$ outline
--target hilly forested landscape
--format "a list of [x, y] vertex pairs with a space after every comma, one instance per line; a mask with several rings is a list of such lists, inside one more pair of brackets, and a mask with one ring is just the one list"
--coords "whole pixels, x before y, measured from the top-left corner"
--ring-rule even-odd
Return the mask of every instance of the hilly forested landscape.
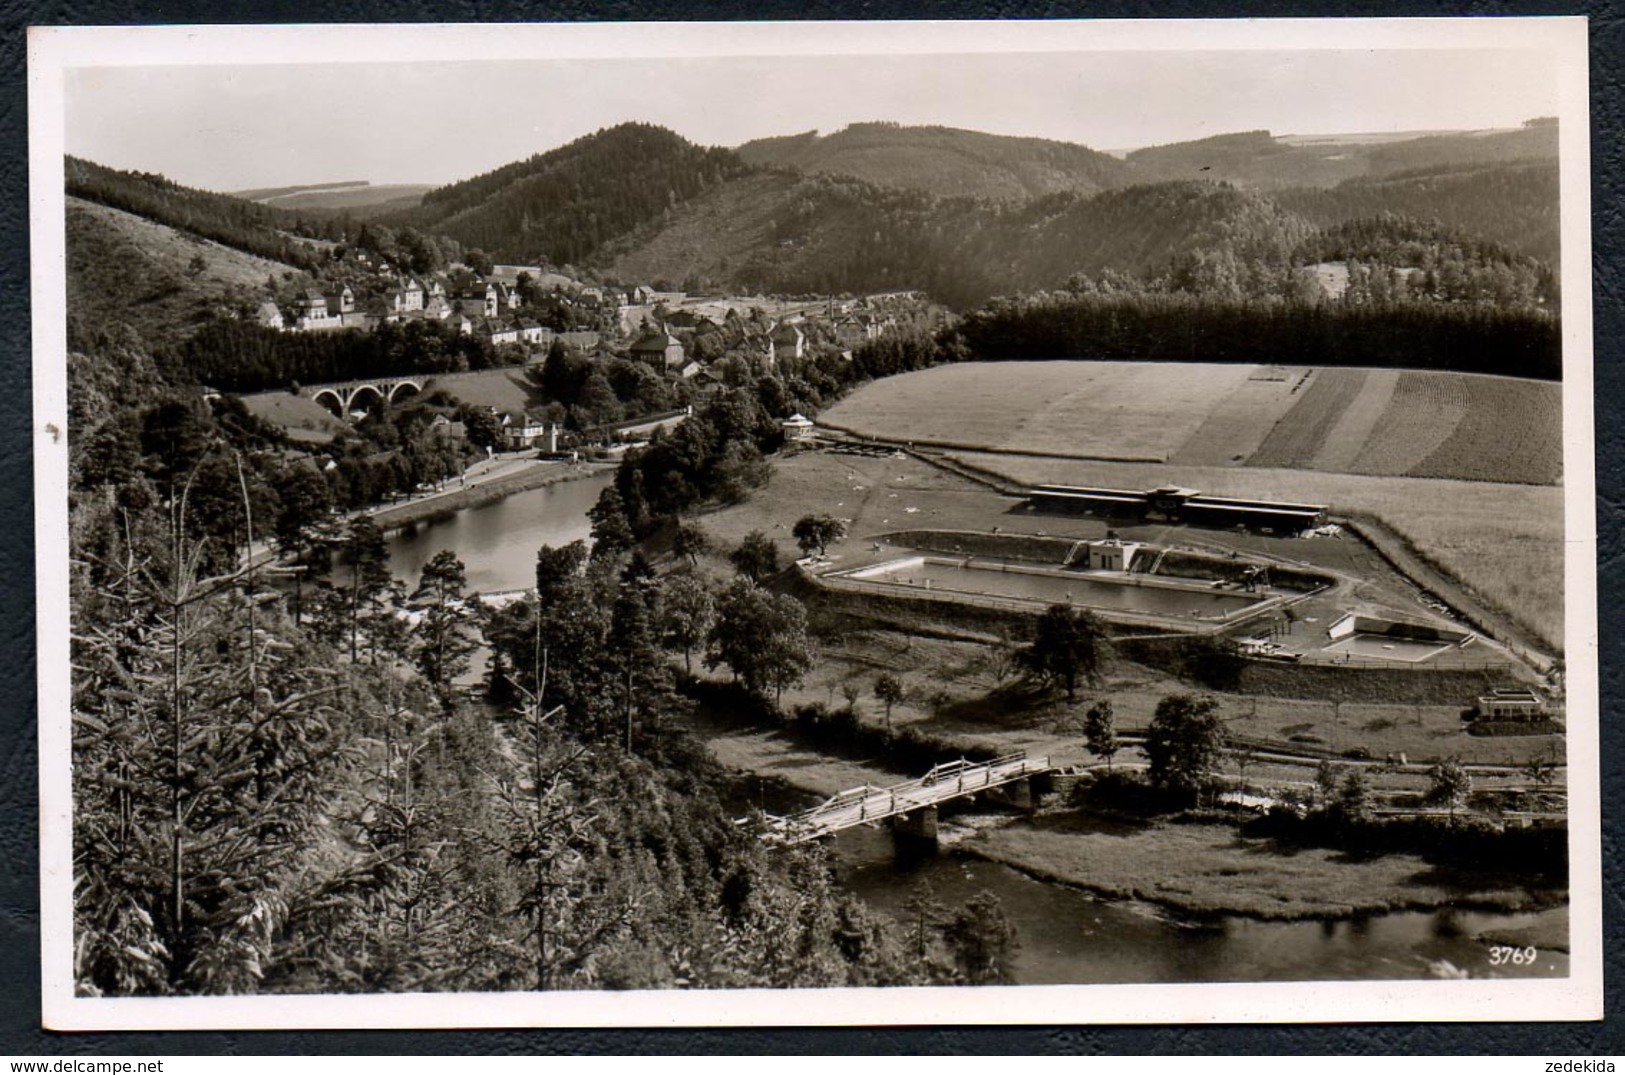
[[[245, 192], [258, 202], [185, 189], [156, 175], [120, 174], [85, 161], [69, 161], [69, 193], [305, 270], [317, 264], [324, 244], [342, 241], [391, 254], [398, 243], [481, 250], [498, 262], [555, 264], [626, 281], [659, 279], [695, 291], [854, 292], [916, 288], [963, 312], [997, 296], [1064, 287], [1081, 277], [1107, 279], [1112, 287], [1263, 299], [1303, 298], [1305, 266], [1352, 256], [1404, 272], [1423, 269], [1431, 286], [1410, 286], [1408, 297], [1550, 306], [1555, 297], [1557, 244], [1555, 125], [1534, 122], [1523, 130], [1364, 144], [1302, 144], [1256, 131], [1131, 152], [1122, 159], [1072, 144], [948, 129], [861, 123], [823, 137], [814, 132], [746, 143], [736, 151], [697, 146], [662, 128], [628, 123], [461, 182], [427, 191], [417, 204], [354, 184]], [[1374, 240], [1352, 254], [1327, 235], [1352, 226]]]
[[[624, 123], [435, 189], [350, 178], [220, 193], [72, 157], [65, 160], [73, 667], [75, 989], [78, 996], [1010, 984], [1051, 972], [1020, 961], [1019, 917], [950, 858], [929, 878], [887, 903], [848, 886], [843, 865], [776, 801], [855, 788], [903, 802], [935, 855], [937, 819], [896, 788], [975, 789], [991, 810], [994, 768], [1018, 756], [1008, 814], [962, 842], [1013, 871], [1003, 891], [1032, 931], [1054, 925], [1053, 897], [1155, 902], [1183, 924], [1145, 915], [1136, 944], [1186, 943], [1189, 919], [1324, 920], [1451, 908], [1463, 892], [1483, 914], [1562, 911], [1561, 716], [1478, 739], [1461, 708], [1505, 679], [1560, 694], [1561, 598], [1562, 366], [1555, 123], [1534, 119], [1519, 130], [1321, 138], [1254, 131], [1117, 153], [1046, 139], [876, 122], [708, 148], [650, 123]], [[1128, 980], [1164, 958], [1097, 972], [1098, 945], [1057, 973]], [[1307, 955], [1259, 975], [1290, 981], [1321, 973], [1319, 924]], [[1133, 833], [1102, 855], [1094, 813]], [[994, 581], [934, 583], [926, 567], [973, 571]], [[1421, 976], [1410, 948], [1369, 963]], [[1516, 808], [1541, 824], [1496, 828]]]

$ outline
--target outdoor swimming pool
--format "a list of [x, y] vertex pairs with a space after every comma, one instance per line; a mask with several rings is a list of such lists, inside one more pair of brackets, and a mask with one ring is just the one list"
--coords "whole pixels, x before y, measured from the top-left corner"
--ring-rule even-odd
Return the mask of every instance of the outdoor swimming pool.
[[1340, 639], [1325, 647], [1323, 653], [1345, 653], [1355, 657], [1411, 662], [1423, 661], [1451, 648], [1453, 644], [1436, 641], [1422, 641], [1371, 634], [1353, 634]]
[[891, 584], [914, 590], [973, 595], [985, 595], [1047, 604], [1066, 603], [1107, 611], [1130, 612], [1164, 617], [1226, 620], [1269, 599], [1269, 595], [1212, 589], [1197, 581], [1153, 579], [1142, 576], [1115, 578], [988, 559], [950, 560], [932, 557], [911, 557], [843, 574], [850, 579]]
[[1411, 623], [1349, 612], [1327, 630], [1332, 641], [1322, 652], [1343, 654], [1352, 657], [1409, 662], [1420, 662], [1470, 642], [1473, 636], [1468, 632], [1451, 627], [1421, 623]]

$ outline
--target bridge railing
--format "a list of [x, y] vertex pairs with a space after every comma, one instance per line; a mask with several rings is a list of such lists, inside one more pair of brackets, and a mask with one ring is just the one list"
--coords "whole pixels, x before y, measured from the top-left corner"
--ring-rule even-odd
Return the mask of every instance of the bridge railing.
[[883, 788], [866, 785], [840, 792], [819, 805], [789, 816], [767, 816], [766, 821], [773, 836], [795, 843], [856, 825], [876, 821], [1051, 769], [1048, 757], [1030, 759], [1024, 751], [1017, 751], [986, 762], [974, 763], [963, 759], [934, 766], [925, 776]]

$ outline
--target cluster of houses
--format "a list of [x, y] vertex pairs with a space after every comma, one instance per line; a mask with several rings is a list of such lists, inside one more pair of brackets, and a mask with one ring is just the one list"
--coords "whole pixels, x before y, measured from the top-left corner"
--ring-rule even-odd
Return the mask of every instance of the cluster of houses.
[[[725, 326], [713, 317], [693, 309], [679, 309], [653, 324], [645, 324], [630, 346], [629, 357], [686, 380], [692, 379], [701, 384], [716, 379], [701, 362], [691, 357], [677, 332], [693, 339], [710, 332], [721, 331]], [[768, 322], [764, 327], [747, 329], [738, 345], [732, 349], [770, 370], [802, 360], [808, 352], [810, 323], [803, 317]], [[838, 346], [849, 356], [851, 351], [881, 336], [896, 326], [894, 318], [863, 314], [847, 314], [833, 321], [831, 328]]]
[[426, 284], [408, 275], [360, 309], [355, 291], [345, 284], [329, 292], [309, 288], [299, 295], [288, 312], [272, 300], [261, 303], [255, 318], [260, 325], [281, 331], [314, 332], [353, 328], [370, 329], [379, 324], [415, 320], [436, 320], [465, 335], [481, 335], [494, 344], [529, 344], [546, 348], [556, 337], [576, 347], [596, 347], [600, 335], [595, 331], [555, 331], [522, 314], [523, 303], [517, 287], [500, 279], [478, 279], [450, 290], [440, 278], [430, 278]]
[[[436, 320], [464, 335], [479, 336], [494, 344], [526, 345], [543, 350], [556, 339], [583, 350], [599, 346], [600, 334], [592, 330], [556, 331], [526, 315], [520, 283], [599, 308], [621, 311], [623, 329], [632, 330], [634, 356], [685, 378], [701, 376], [704, 366], [687, 355], [677, 332], [687, 338], [723, 328], [723, 320], [736, 314], [740, 303], [640, 285], [630, 287], [588, 286], [540, 265], [494, 265], [486, 276], [459, 281], [438, 275], [391, 277], [387, 289], [365, 298], [349, 285], [306, 289], [286, 306], [266, 300], [253, 315], [258, 324], [280, 331], [307, 332], [372, 328], [380, 324], [416, 320]], [[851, 351], [886, 334], [896, 323], [887, 311], [891, 299], [918, 297], [913, 293], [894, 293], [857, 299], [830, 299], [747, 335], [743, 350], [771, 365], [799, 359], [806, 353], [808, 322], [819, 322], [843, 350]]]

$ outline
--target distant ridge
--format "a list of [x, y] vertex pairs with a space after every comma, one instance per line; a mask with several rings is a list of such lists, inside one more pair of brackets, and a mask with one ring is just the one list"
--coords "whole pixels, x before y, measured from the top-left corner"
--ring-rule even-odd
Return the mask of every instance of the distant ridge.
[[418, 204], [424, 194], [434, 188], [427, 184], [373, 184], [364, 179], [261, 189], [236, 192], [233, 196], [279, 208], [306, 211], [341, 211], [370, 215], [386, 210], [410, 208]]
[[332, 182], [271, 187], [222, 192], [234, 197], [252, 201], [268, 201], [295, 194], [307, 192], [318, 192], [361, 188], [370, 186], [368, 180], [346, 180]]
[[754, 165], [824, 174], [845, 175], [883, 186], [921, 190], [940, 196], [964, 196], [1011, 202], [1064, 192], [1091, 193], [1125, 183], [1130, 175], [1122, 163], [1108, 155], [1074, 143], [1031, 137], [1007, 136], [940, 126], [907, 126], [885, 122], [856, 123], [827, 136], [814, 132], [750, 141], [738, 147], [739, 157]]

